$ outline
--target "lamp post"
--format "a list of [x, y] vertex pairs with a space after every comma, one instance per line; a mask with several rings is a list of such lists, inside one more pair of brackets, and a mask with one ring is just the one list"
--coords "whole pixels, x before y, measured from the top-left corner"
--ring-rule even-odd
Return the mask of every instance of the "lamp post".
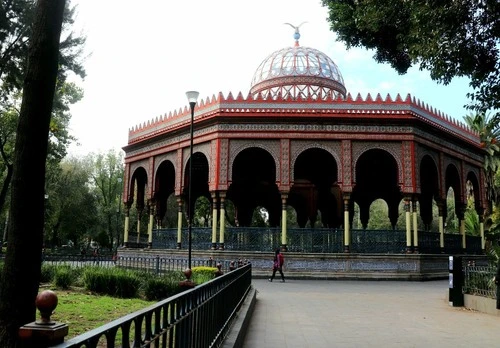
[[189, 174], [188, 179], [189, 183], [188, 194], [188, 268], [191, 269], [192, 238], [192, 232], [193, 212], [191, 211], [192, 203], [192, 179], [193, 157], [193, 137], [194, 111], [199, 93], [200, 92], [194, 91], [185, 92], [189, 102], [191, 112], [190, 127], [190, 146], [189, 169]]

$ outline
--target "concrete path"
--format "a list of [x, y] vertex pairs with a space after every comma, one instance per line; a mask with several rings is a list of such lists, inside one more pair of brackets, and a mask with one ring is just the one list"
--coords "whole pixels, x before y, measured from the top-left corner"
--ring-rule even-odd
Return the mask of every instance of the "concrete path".
[[253, 284], [257, 291], [257, 301], [244, 342], [244, 348], [297, 348], [312, 347], [316, 348], [347, 347], [423, 347], [427, 348], [466, 347], [500, 347], [500, 317], [450, 306], [448, 302], [448, 281], [414, 282], [384, 281], [349, 281], [291, 280], [281, 284], [277, 278], [271, 283], [264, 279], [252, 279]]

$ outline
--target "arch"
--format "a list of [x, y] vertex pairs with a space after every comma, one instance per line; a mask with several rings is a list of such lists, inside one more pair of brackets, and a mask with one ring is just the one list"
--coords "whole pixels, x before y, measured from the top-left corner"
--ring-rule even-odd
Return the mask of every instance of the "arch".
[[299, 154], [294, 162], [292, 171], [294, 178], [288, 197], [288, 204], [296, 209], [299, 226], [304, 228], [308, 220], [311, 226], [314, 226], [318, 215], [318, 210], [320, 213], [322, 227], [339, 227], [343, 222], [342, 216], [343, 210], [342, 194], [337, 182], [339, 173], [338, 166], [335, 158], [328, 150], [321, 148], [308, 148]]
[[156, 207], [156, 215], [157, 221], [161, 221], [166, 212], [167, 208], [167, 201], [170, 195], [175, 192], [175, 180], [176, 176], [174, 163], [168, 160], [165, 160], [158, 165], [155, 175], [154, 190], [153, 199], [155, 203]]
[[470, 196], [472, 194], [473, 198], [474, 198], [475, 208], [479, 215], [481, 215], [482, 207], [481, 197], [480, 193], [479, 184], [479, 180], [478, 176], [476, 172], [471, 170], [467, 174], [466, 178], [466, 182], [470, 182], [471, 186], [472, 193], [471, 192], [467, 192], [467, 196]]
[[[195, 153], [203, 154], [203, 155], [206, 159], [211, 158], [210, 153], [210, 143], [205, 143], [201, 144], [198, 144], [193, 146], [193, 157]], [[187, 173], [189, 158], [190, 153], [189, 152], [189, 148], [185, 148], [184, 150], [183, 148], [183, 163], [184, 173]], [[208, 170], [209, 174], [214, 172], [212, 168], [214, 164], [211, 163], [214, 161], [209, 161], [207, 160], [208, 166]], [[207, 179], [207, 183], [208, 182], [212, 179], [209, 175]], [[186, 181], [183, 181], [182, 185], [180, 186], [186, 186]], [[186, 177], [188, 176], [184, 175], [184, 179], [188, 178]]]
[[[281, 167], [280, 163], [279, 149], [280, 143], [276, 141], [262, 141], [258, 142], [247, 141], [243, 142], [239, 141], [231, 141], [230, 145], [228, 181], [231, 182], [233, 179], [233, 173], [234, 163], [237, 156], [244, 151], [251, 148], [258, 148], [265, 151], [273, 158], [275, 170], [275, 173], [281, 173]], [[276, 175], [275, 180], [276, 182]]]
[[463, 195], [462, 183], [459, 170], [454, 163], [449, 163], [445, 170], [445, 192], [448, 192], [449, 187], [453, 188], [456, 203], [461, 203]]
[[269, 213], [269, 225], [273, 227], [279, 226], [281, 215], [281, 197], [276, 182], [276, 176], [277, 170], [275, 160], [271, 154], [263, 148], [255, 146], [240, 151], [232, 163], [232, 182], [228, 189], [227, 198], [233, 201], [235, 208], [238, 222], [240, 226], [250, 226], [254, 209], [258, 206], [264, 207]]
[[366, 151], [360, 156], [355, 163], [355, 185], [353, 189], [352, 200], [359, 204], [362, 223], [365, 227], [368, 223], [369, 219], [369, 208], [373, 201], [380, 198], [386, 201], [389, 209], [389, 217], [393, 226], [397, 223], [399, 203], [401, 199], [401, 193], [398, 179], [400, 171], [398, 163], [393, 155], [383, 149], [375, 148]]
[[433, 218], [433, 199], [437, 202], [441, 199], [440, 194], [439, 181], [438, 166], [433, 157], [429, 155], [425, 155], [420, 159], [419, 172], [420, 183], [419, 184], [421, 191], [419, 198], [420, 208], [420, 215], [424, 224], [424, 230], [430, 230]]
[[139, 165], [134, 171], [131, 176], [131, 180], [129, 183], [130, 187], [128, 201], [131, 205], [134, 201], [134, 194], [136, 191], [136, 184], [137, 186], [137, 190], [136, 205], [139, 210], [144, 209], [144, 201], [146, 189], [148, 178], [147, 172], [145, 168]]
[[401, 160], [401, 144], [395, 143], [363, 142], [365, 143], [353, 143], [353, 156], [352, 160], [354, 164], [354, 170], [353, 175], [355, 179], [357, 176], [357, 164], [359, 160], [366, 152], [374, 150], [379, 150], [384, 151], [391, 155], [397, 165], [398, 175], [398, 183], [403, 183], [404, 181], [402, 168], [403, 168]]
[[[189, 204], [191, 208], [187, 211], [194, 212], [195, 202], [199, 197], [204, 196], [211, 200], [208, 183], [209, 177], [209, 163], [207, 158], [204, 153], [198, 152], [194, 152], [192, 157], [186, 162], [184, 172], [184, 184], [183, 191], [184, 201], [187, 202], [186, 206]], [[191, 182], [189, 182], [190, 172], [190, 161], [192, 160], [192, 169]], [[189, 201], [189, 187], [191, 184], [191, 201]]]
[[[325, 144], [317, 142], [293, 142], [292, 145], [293, 150], [290, 165], [292, 169], [291, 171], [290, 180], [293, 182], [295, 178], [294, 173], [295, 164], [298, 158], [306, 151], [312, 149], [322, 149], [329, 153], [334, 159], [336, 163], [342, 163], [339, 154], [341, 151], [340, 146], [340, 142], [332, 144]], [[337, 165], [337, 172], [336, 174], [337, 178], [341, 178], [341, 167]]]

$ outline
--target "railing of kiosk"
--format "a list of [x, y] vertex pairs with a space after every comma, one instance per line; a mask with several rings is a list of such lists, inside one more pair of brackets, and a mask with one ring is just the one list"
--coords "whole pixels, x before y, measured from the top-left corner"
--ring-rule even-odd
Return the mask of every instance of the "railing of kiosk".
[[[287, 229], [287, 250], [292, 252], [315, 253], [340, 253], [344, 251], [344, 229], [331, 229], [317, 228], [313, 229], [301, 228]], [[350, 252], [357, 253], [406, 253], [406, 230], [357, 230], [350, 230]], [[269, 251], [273, 250], [281, 245], [281, 228], [230, 227], [225, 229], [224, 242], [224, 249], [239, 251]], [[464, 252], [462, 248], [462, 235], [454, 233], [444, 233], [444, 250], [440, 246], [440, 234], [436, 232], [428, 232], [418, 231], [418, 252], [432, 254], [447, 253], [451, 254]], [[153, 230], [152, 247], [159, 249], [177, 249], [177, 228], [170, 229], [159, 229]], [[192, 228], [192, 250], [206, 250], [212, 247], [212, 228]], [[472, 254], [482, 254], [480, 237], [466, 235], [466, 252]], [[181, 244], [185, 249], [188, 239], [188, 228], [183, 228], [181, 232]], [[148, 235], [140, 236], [140, 244], [146, 245]], [[130, 240], [136, 240], [137, 236], [131, 233]], [[221, 243], [218, 236], [217, 243]]]

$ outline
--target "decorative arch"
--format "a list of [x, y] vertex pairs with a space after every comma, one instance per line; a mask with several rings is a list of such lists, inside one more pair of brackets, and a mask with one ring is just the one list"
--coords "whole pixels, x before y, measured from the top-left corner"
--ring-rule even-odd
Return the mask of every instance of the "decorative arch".
[[439, 163], [439, 155], [438, 153], [427, 148], [425, 147], [419, 146], [417, 147], [416, 162], [418, 166], [415, 175], [417, 186], [416, 184], [417, 192], [418, 194], [421, 190], [421, 172], [420, 167], [424, 158], [427, 157], [433, 162], [435, 167], [436, 167], [438, 174], [438, 181], [440, 176]]
[[257, 142], [253, 141], [243, 141], [235, 140], [230, 142], [229, 160], [228, 167], [229, 174], [228, 175], [228, 181], [233, 181], [233, 167], [234, 161], [238, 154], [244, 150], [250, 148], [259, 148], [266, 151], [271, 155], [274, 160], [275, 165], [276, 173], [281, 173], [281, 165], [279, 152], [279, 148], [280, 144], [279, 141], [261, 141]]
[[[210, 143], [204, 143], [202, 144], [194, 145], [193, 148], [193, 155], [198, 152], [198, 153], [202, 153], [204, 155], [208, 162], [209, 167], [209, 174], [214, 172], [215, 171], [210, 169], [210, 167], [214, 166], [215, 165], [211, 159], [211, 150], [210, 152], [211, 147]], [[186, 169], [190, 154], [189, 147], [183, 149], [183, 160], [182, 165], [184, 169], [184, 173], [187, 173]], [[212, 182], [216, 179], [209, 175], [208, 182]], [[180, 186], [184, 186], [185, 184], [184, 179]]]
[[299, 156], [307, 150], [316, 148], [325, 150], [327, 152], [333, 157], [337, 165], [337, 180], [341, 182], [341, 159], [339, 155], [341, 152], [341, 146], [340, 142], [330, 143], [331, 144], [320, 142], [305, 141], [303, 142], [293, 142], [291, 145], [291, 159], [290, 168], [292, 169], [290, 175], [290, 181], [292, 182], [295, 180], [294, 173], [295, 164]]
[[353, 174], [354, 180], [356, 180], [357, 174], [356, 169], [358, 161], [361, 156], [368, 151], [373, 149], [377, 149], [385, 151], [391, 155], [397, 164], [398, 172], [398, 183], [400, 184], [404, 182], [404, 180], [402, 168], [403, 168], [401, 160], [401, 143], [389, 143], [367, 142], [361, 143], [352, 143], [353, 154], [352, 158], [353, 168]]

